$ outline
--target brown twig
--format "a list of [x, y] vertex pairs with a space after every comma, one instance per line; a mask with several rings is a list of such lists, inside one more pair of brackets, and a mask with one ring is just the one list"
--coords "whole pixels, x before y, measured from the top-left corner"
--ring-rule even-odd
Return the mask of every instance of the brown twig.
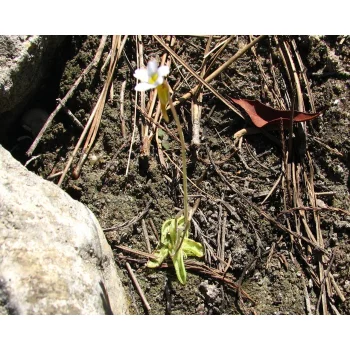
[[332, 153], [334, 153], [335, 154], [343, 157], [344, 156], [343, 153], [339, 152], [337, 149], [331, 148], [331, 147], [327, 145], [323, 142], [317, 137], [313, 136], [311, 136], [311, 139], [316, 142], [320, 145], [322, 146]]
[[[226, 239], [227, 223], [227, 213], [224, 209], [223, 216], [221, 234], [221, 250], [220, 259], [223, 260], [225, 259], [225, 243]], [[221, 262], [220, 267], [220, 269], [224, 271], [225, 267]]]
[[128, 176], [128, 173], [130, 165], [131, 155], [133, 144], [135, 139], [136, 127], [136, 117], [137, 113], [136, 113], [138, 105], [137, 107], [138, 90], [135, 93], [135, 103], [134, 107], [133, 124], [133, 128], [130, 145], [128, 155], [127, 167], [126, 168], [125, 176]]
[[151, 308], [148, 302], [142, 289], [139, 284], [137, 279], [130, 266], [128, 262], [126, 262], [126, 267], [132, 280], [135, 287], [148, 313], [149, 311], [150, 313]]
[[296, 43], [294, 39], [292, 39], [291, 43], [295, 53], [300, 68], [301, 74], [303, 78], [304, 83], [306, 87], [307, 93], [311, 107], [311, 112], [313, 113], [316, 111], [313, 94], [311, 89], [309, 80], [306, 74], [306, 69], [303, 63], [297, 47]]
[[126, 252], [129, 252], [127, 253], [138, 255], [148, 259], [156, 259], [156, 256], [152, 254], [144, 252], [134, 249], [124, 246], [118, 245], [114, 246], [114, 247]]
[[[255, 47], [254, 46], [250, 48], [255, 58], [256, 63], [259, 69], [265, 85], [266, 87], [273, 96], [275, 101], [277, 101], [279, 108], [284, 109], [285, 109], [285, 107], [283, 101], [280, 96], [279, 91], [275, 91], [275, 88], [279, 86], [276, 84], [271, 84], [270, 80], [265, 73], [262, 65], [261, 60], [256, 51]], [[252, 35], [249, 35], [251, 43], [253, 39]]]
[[[214, 269], [200, 262], [193, 260], [188, 259], [184, 261], [185, 266], [186, 270], [193, 271], [200, 273], [217, 280], [225, 283], [230, 288], [234, 290], [240, 289], [241, 294], [247, 299], [251, 301], [251, 302], [255, 304], [255, 302], [249, 295], [249, 294], [242, 289], [241, 286], [237, 285], [230, 277], [223, 275], [221, 271]], [[146, 258], [155, 258], [153, 255], [136, 250], [127, 247], [121, 246], [115, 246], [117, 248], [130, 253], [142, 256]], [[137, 260], [127, 257], [121, 256], [128, 260], [135, 261], [141, 264], [147, 262], [144, 260]], [[160, 266], [160, 268], [167, 268], [169, 267], [168, 263], [163, 262]]]
[[309, 295], [306, 284], [304, 276], [303, 275], [301, 276], [303, 287], [304, 295], [305, 299], [305, 303], [306, 309], [308, 315], [312, 315], [311, 306], [310, 298]]
[[[192, 100], [191, 107], [192, 113], [192, 144], [197, 148], [200, 144], [200, 122], [202, 109], [203, 93], [200, 85], [197, 90], [194, 94]], [[207, 70], [206, 64], [208, 58], [204, 57], [202, 64], [200, 75], [203, 79]], [[206, 55], [209, 51], [211, 42], [213, 37], [210, 36], [207, 42], [205, 53]]]
[[70, 117], [72, 121], [79, 129], [83, 130], [84, 128], [82, 124], [80, 122], [74, 115], [66, 106], [62, 104], [62, 100], [59, 98], [57, 98], [56, 101], [63, 106], [62, 107], [62, 108], [66, 114]]
[[342, 213], [346, 215], [350, 215], [350, 212], [339, 208], [332, 207], [326, 206], [328, 207], [309, 207], [301, 206], [303, 207], [299, 207], [291, 208], [285, 211], [280, 212], [276, 217], [297, 211], [303, 210], [304, 211], [333, 211]]
[[158, 233], [156, 229], [155, 225], [152, 218], [150, 218], [149, 221], [151, 227], [154, 235], [156, 238], [158, 243], [160, 242]]
[[342, 302], [345, 302], [346, 299], [344, 295], [341, 291], [339, 287], [334, 278], [333, 274], [330, 271], [328, 275], [331, 282], [338, 296]]
[[[313, 164], [311, 156], [309, 152], [307, 152], [308, 162], [309, 160], [310, 175], [310, 179], [307, 178], [306, 172], [304, 172], [304, 176], [305, 182], [307, 186], [307, 191], [311, 205], [311, 206], [316, 207], [316, 196], [314, 190], [314, 173]], [[327, 290], [323, 289], [322, 301], [323, 309], [323, 314], [328, 314], [327, 305], [327, 291], [330, 296], [330, 289], [329, 280], [324, 272], [324, 264], [325, 262], [324, 257], [319, 257], [319, 265], [320, 281], [325, 278], [326, 282]], [[320, 217], [318, 211], [313, 211], [313, 215], [316, 228], [317, 241], [320, 246], [324, 248], [324, 245], [321, 228]], [[330, 266], [332, 262], [333, 256], [332, 255]], [[329, 272], [330, 267], [326, 270]]]
[[[221, 203], [217, 206], [219, 206], [218, 220], [217, 229], [217, 256], [221, 258], [222, 254], [221, 253], [222, 246], [221, 245], [221, 238], [223, 226], [222, 225], [222, 207]], [[219, 270], [222, 270], [220, 261], [218, 265]]]
[[282, 178], [282, 174], [280, 174], [278, 178], [275, 182], [271, 189], [268, 193], [264, 199], [261, 203], [262, 206], [266, 201], [274, 192], [277, 188], [279, 184], [280, 183]]
[[147, 249], [150, 254], [152, 252], [150, 244], [149, 237], [145, 221], [143, 218], [141, 221], [142, 227], [142, 231], [144, 236]]
[[[213, 65], [222, 52], [223, 52], [230, 42], [236, 37], [235, 35], [231, 35], [228, 39], [226, 39], [224, 43], [221, 47], [213, 57], [211, 60], [211, 61], [208, 66], [207, 71], [208, 72], [210, 71]], [[212, 52], [214, 50], [213, 48]]]

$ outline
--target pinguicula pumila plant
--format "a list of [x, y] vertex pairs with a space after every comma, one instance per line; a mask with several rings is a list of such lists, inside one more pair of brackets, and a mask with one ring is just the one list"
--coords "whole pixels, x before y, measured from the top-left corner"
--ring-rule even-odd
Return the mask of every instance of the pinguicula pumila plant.
[[176, 123], [181, 145], [183, 176], [184, 206], [184, 213], [182, 216], [169, 219], [163, 223], [161, 231], [161, 239], [156, 249], [153, 253], [155, 258], [148, 261], [147, 267], [152, 268], [159, 267], [169, 255], [174, 265], [177, 277], [181, 284], [185, 284], [187, 280], [187, 274], [184, 263], [184, 258], [191, 256], [202, 257], [204, 254], [204, 249], [201, 244], [189, 238], [189, 232], [190, 224], [188, 206], [187, 174], [186, 159], [186, 151], [184, 138], [181, 124], [171, 98], [169, 86], [165, 78], [170, 72], [168, 66], [159, 66], [155, 60], [150, 60], [147, 65], [147, 68], [140, 68], [135, 71], [134, 77], [140, 81], [135, 88], [136, 91], [145, 91], [156, 88], [161, 107], [162, 115], [165, 121], [169, 123], [169, 118], [166, 109], [168, 102]]

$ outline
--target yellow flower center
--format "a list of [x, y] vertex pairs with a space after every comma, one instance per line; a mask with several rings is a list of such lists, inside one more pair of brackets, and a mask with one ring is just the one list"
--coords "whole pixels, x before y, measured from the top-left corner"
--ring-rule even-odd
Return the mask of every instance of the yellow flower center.
[[153, 84], [157, 81], [158, 77], [158, 73], [157, 72], [153, 74], [149, 79], [149, 84]]

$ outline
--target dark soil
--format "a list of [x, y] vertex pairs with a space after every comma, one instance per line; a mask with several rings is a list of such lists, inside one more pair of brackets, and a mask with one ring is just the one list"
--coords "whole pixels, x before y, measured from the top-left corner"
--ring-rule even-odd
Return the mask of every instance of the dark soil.
[[[203, 243], [206, 249], [205, 259], [197, 259], [197, 268], [188, 268], [188, 282], [184, 287], [178, 282], [170, 260], [167, 266], [153, 270], [145, 268], [146, 258], [136, 252], [148, 253], [143, 227], [147, 229], [152, 251], [158, 245], [151, 221], [159, 234], [165, 220], [178, 214], [183, 207], [180, 144], [166, 132], [159, 132], [160, 148], [153, 137], [148, 155], [143, 152], [141, 129], [147, 122], [140, 112], [136, 113], [135, 139], [132, 143], [128, 175], [127, 171], [135, 107], [134, 74], [137, 60], [135, 37], [130, 36], [114, 73], [113, 92], [107, 99], [96, 141], [78, 179], [74, 181], [69, 173], [62, 186], [72, 197], [87, 205], [97, 217], [103, 228], [120, 227], [105, 234], [115, 254], [115, 260], [121, 270], [123, 282], [130, 297], [130, 306], [133, 313], [144, 314], [146, 310], [130, 279], [125, 264], [130, 263], [151, 307], [151, 314], [265, 314], [350, 313], [350, 176], [350, 98], [349, 87], [350, 65], [350, 36], [288, 37], [266, 37], [255, 46], [256, 55], [250, 49], [210, 83], [222, 96], [258, 100], [273, 107], [291, 109], [295, 84], [293, 78], [289, 79], [279, 47], [284, 41], [289, 44], [299, 79], [306, 112], [318, 111], [324, 110], [323, 115], [306, 123], [306, 145], [295, 124], [293, 143], [293, 163], [297, 179], [287, 182], [283, 167], [289, 136], [288, 130], [269, 130], [275, 141], [262, 133], [244, 136], [239, 145], [232, 136], [243, 128], [252, 126], [249, 120], [244, 120], [204, 87], [201, 124], [201, 145], [192, 148], [191, 98], [177, 107], [188, 146], [188, 176], [197, 186], [189, 183], [190, 207], [200, 197], [200, 203], [191, 226], [191, 238]], [[29, 164], [28, 168], [45, 178], [63, 169], [81, 134], [62, 110], [43, 137], [33, 155], [41, 155]], [[64, 64], [63, 75], [52, 82], [60, 92], [50, 99], [63, 98], [82, 71], [93, 59], [100, 41], [98, 36], [79, 37], [72, 37], [67, 45], [70, 57], [56, 64]], [[106, 73], [100, 71], [112, 45], [109, 37], [100, 64], [85, 77], [67, 104], [70, 111], [85, 124], [102, 90]], [[173, 49], [194, 71], [200, 73], [208, 37], [177, 36]], [[198, 82], [178, 61], [172, 60], [169, 82], [174, 91], [174, 102]], [[215, 61], [209, 74], [249, 43], [249, 36], [236, 36]], [[326, 254], [320, 253], [316, 248], [282, 230], [238, 195], [237, 191], [283, 226], [310, 239], [309, 229], [317, 244], [325, 249]], [[144, 61], [154, 58], [160, 59], [166, 51], [153, 37], [143, 36]], [[126, 137], [122, 137], [120, 113], [120, 91], [124, 80], [126, 84], [124, 102]], [[294, 211], [284, 215], [278, 214], [293, 207], [314, 207], [309, 192], [314, 190], [318, 210]], [[326, 299], [317, 306], [323, 280], [322, 270], [326, 272]], [[203, 271], [203, 265], [220, 271], [219, 277], [214, 278]], [[225, 37], [214, 36], [209, 50], [214, 48]], [[294, 41], [305, 69], [301, 70], [296, 53], [292, 47]], [[218, 259], [224, 234], [224, 260], [228, 265]], [[35, 103], [44, 105], [45, 95], [43, 91], [36, 98]], [[263, 201], [281, 175], [282, 179], [268, 199]], [[176, 136], [176, 128], [174, 120], [167, 125], [161, 121]], [[138, 217], [149, 202], [151, 207], [143, 217]], [[20, 153], [17, 146], [16, 156], [25, 162], [24, 151]], [[295, 188], [299, 191], [299, 203], [293, 195]], [[218, 175], [217, 169], [234, 190]], [[122, 227], [136, 217], [134, 223]], [[59, 176], [50, 180], [58, 183]], [[163, 154], [165, 168], [160, 162]], [[146, 92], [146, 109], [149, 96]], [[135, 251], [125, 251], [121, 246]], [[210, 159], [217, 163], [215, 168]], [[209, 58], [209, 65], [215, 51]]]

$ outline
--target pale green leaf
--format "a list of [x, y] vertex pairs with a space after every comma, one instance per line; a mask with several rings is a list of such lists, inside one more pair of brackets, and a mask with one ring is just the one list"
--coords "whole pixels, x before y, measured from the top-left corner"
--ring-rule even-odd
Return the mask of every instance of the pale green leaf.
[[155, 257], [155, 259], [150, 259], [147, 264], [146, 266], [150, 268], [155, 268], [160, 266], [169, 253], [168, 249], [166, 246], [162, 246], [161, 248], [153, 252], [153, 254]]
[[172, 260], [174, 265], [177, 277], [180, 283], [184, 285], [186, 284], [187, 277], [187, 273], [185, 267], [184, 262], [182, 249], [180, 249], [173, 257], [172, 255]]
[[167, 246], [170, 242], [170, 238], [169, 233], [171, 228], [172, 222], [173, 224], [174, 219], [168, 219], [163, 223], [161, 231], [161, 243]]
[[185, 255], [190, 256], [203, 257], [204, 255], [204, 249], [201, 243], [195, 241], [187, 238], [183, 240], [182, 248], [180, 249], [182, 249]]

